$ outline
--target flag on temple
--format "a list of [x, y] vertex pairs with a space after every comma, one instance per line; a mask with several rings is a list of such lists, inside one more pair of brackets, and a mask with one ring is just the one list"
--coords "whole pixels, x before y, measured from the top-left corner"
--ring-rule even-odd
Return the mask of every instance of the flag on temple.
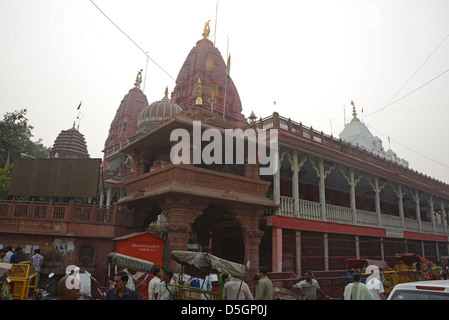
[[228, 79], [230, 76], [230, 56], [229, 54], [228, 59], [226, 67], [226, 72]]

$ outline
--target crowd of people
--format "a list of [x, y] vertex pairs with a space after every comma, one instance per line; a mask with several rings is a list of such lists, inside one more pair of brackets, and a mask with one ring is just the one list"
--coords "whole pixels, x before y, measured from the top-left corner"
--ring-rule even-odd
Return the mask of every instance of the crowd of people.
[[[111, 282], [112, 286], [105, 294], [105, 300], [170, 300], [177, 294], [177, 276], [170, 270], [164, 270], [158, 266], [153, 267], [151, 281], [148, 274], [136, 276], [136, 271], [125, 269], [116, 273]], [[258, 279], [254, 296], [247, 283], [226, 273], [219, 274], [222, 280], [224, 300], [272, 300], [275, 296], [272, 282], [267, 276], [267, 268], [261, 265], [256, 273]], [[378, 270], [372, 269], [370, 275], [363, 284], [361, 273], [355, 272], [352, 276], [352, 282], [345, 286], [343, 296], [344, 300], [386, 300], [383, 283], [380, 279]], [[300, 300], [333, 299], [322, 291], [318, 282], [313, 276], [312, 272], [307, 270], [304, 274], [303, 280], [293, 285], [292, 290]], [[66, 284], [73, 284], [77, 281], [74, 275], [68, 274], [60, 280], [58, 288], [58, 300], [77, 300], [81, 295], [79, 286]], [[201, 299], [211, 299], [204, 294], [212, 291], [212, 283], [210, 277], [199, 278], [192, 276], [185, 281], [183, 285], [201, 289]], [[20, 262], [20, 256], [23, 251], [22, 247], [13, 248], [10, 246], [0, 249], [0, 262], [15, 263]], [[37, 280], [38, 283], [44, 258], [40, 253], [39, 249], [35, 249], [30, 259], [38, 274]], [[1, 299], [11, 299], [11, 290], [6, 281], [6, 277], [2, 277], [0, 285]]]
[[[146, 296], [137, 290], [140, 286], [134, 288], [128, 284], [131, 274], [126, 271], [120, 271], [114, 275], [113, 287], [106, 292], [105, 300], [168, 300], [173, 298], [177, 293], [177, 277], [169, 270], [163, 270], [159, 267], [153, 267], [153, 277], [148, 284], [148, 293]], [[258, 270], [256, 274], [259, 280], [256, 289], [254, 298], [248, 285], [239, 279], [233, 278], [228, 273], [223, 273], [220, 275], [223, 282], [223, 298], [226, 300], [273, 300], [273, 286], [271, 281], [267, 276], [267, 268], [262, 266]], [[212, 282], [208, 275], [203, 278], [199, 278], [192, 276], [187, 279], [184, 283], [185, 286], [190, 286], [201, 290], [201, 299], [208, 299], [211, 297], [206, 297], [206, 293], [212, 291]]]
[[[21, 262], [21, 257], [23, 253], [23, 248], [17, 246], [14, 250], [12, 246], [8, 246], [0, 249], [0, 262], [14, 264]], [[36, 278], [30, 281], [33, 281], [32, 285], [34, 285], [34, 281], [36, 281], [35, 287], [38, 288], [44, 257], [40, 253], [40, 249], [35, 248], [29, 260], [30, 260], [33, 266], [37, 273]], [[12, 300], [11, 292], [13, 289], [13, 285], [8, 282], [9, 271], [8, 271], [1, 275], [0, 276], [0, 300]]]

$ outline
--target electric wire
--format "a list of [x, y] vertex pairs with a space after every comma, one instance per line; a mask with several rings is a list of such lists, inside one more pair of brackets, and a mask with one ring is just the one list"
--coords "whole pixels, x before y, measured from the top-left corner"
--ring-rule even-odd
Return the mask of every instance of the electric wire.
[[[365, 116], [369, 116], [373, 114], [377, 113], [376, 117], [369, 122], [371, 123], [379, 116], [381, 111], [404, 98], [420, 89], [429, 83], [442, 75], [441, 74], [424, 85], [411, 92], [408, 94], [393, 102], [392, 101], [402, 90], [405, 87], [424, 65], [434, 54], [441, 46], [446, 40], [449, 36], [449, 34], [448, 33], [445, 37], [439, 44], [425, 60], [411, 76], [404, 84], [389, 101], [384, 107], [373, 112]], [[446, 73], [448, 70], [442, 73]]]
[[135, 41], [118, 26], [95, 4], [92, 0], [89, 1], [107, 18], [120, 32], [121, 32], [138, 48], [141, 52], [157, 66], [165, 73], [174, 81], [176, 82], [176, 80], [161, 66], [148, 55], [148, 53], [143, 50]]

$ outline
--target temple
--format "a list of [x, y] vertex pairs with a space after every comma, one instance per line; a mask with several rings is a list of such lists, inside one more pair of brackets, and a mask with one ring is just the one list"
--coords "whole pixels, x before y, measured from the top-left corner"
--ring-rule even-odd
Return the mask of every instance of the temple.
[[[242, 113], [242, 106], [236, 86], [226, 71], [226, 64], [219, 51], [208, 38], [206, 26], [202, 37], [189, 53], [179, 72], [173, 92], [161, 83], [161, 100], [150, 103], [140, 88], [139, 72], [134, 85], [124, 97], [117, 110], [106, 139], [97, 196], [79, 202], [46, 202], [41, 199], [0, 201], [0, 243], [24, 246], [28, 244], [40, 246], [44, 255], [53, 256], [63, 264], [81, 264], [84, 269], [100, 274], [103, 258], [115, 248], [113, 239], [135, 232], [151, 231], [166, 239], [167, 250], [183, 250], [206, 251], [226, 259], [247, 265], [249, 271], [247, 280], [251, 281], [258, 266], [265, 265], [272, 272], [293, 272], [300, 276], [304, 270], [323, 271], [344, 269], [346, 258], [364, 258], [382, 260], [395, 265], [395, 253], [404, 252], [416, 253], [434, 262], [449, 254], [447, 220], [449, 205], [449, 185], [411, 169], [409, 162], [399, 157], [391, 150], [385, 150], [380, 139], [372, 135], [368, 129], [357, 117], [357, 107], [353, 103], [353, 118], [337, 138], [316, 130], [277, 112], [257, 120], [252, 112], [249, 122]], [[175, 129], [183, 129], [192, 140], [196, 129], [201, 134], [212, 128], [223, 141], [227, 130], [251, 130], [262, 129], [277, 133], [277, 170], [271, 175], [260, 175], [261, 163], [248, 161], [247, 147], [243, 156], [245, 163], [172, 163], [171, 152], [178, 142], [170, 138]], [[88, 157], [81, 134], [73, 127], [55, 141], [52, 157]], [[71, 155], [65, 147], [68, 134], [72, 134], [78, 141]], [[193, 143], [188, 146], [190, 161], [197, 147]], [[52, 270], [49, 264], [46, 271]]]

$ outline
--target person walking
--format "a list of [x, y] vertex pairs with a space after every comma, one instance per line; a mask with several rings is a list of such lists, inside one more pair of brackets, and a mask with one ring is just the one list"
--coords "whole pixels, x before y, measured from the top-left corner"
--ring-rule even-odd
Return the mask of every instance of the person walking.
[[40, 253], [40, 249], [34, 249], [34, 254], [31, 258], [32, 263], [35, 269], [38, 274], [36, 280], [36, 289], [38, 288], [41, 272], [41, 268], [43, 264], [44, 258]]
[[373, 297], [371, 293], [367, 288], [366, 285], [361, 282], [361, 274], [357, 272], [355, 272], [352, 276], [354, 281], [346, 286], [344, 290], [344, 300], [373, 300]]
[[138, 292], [127, 287], [126, 285], [128, 281], [129, 277], [126, 272], [120, 271], [114, 275], [113, 284], [114, 282], [114, 287], [107, 291], [105, 299], [108, 300], [144, 300], [143, 296]]
[[292, 286], [292, 291], [298, 293], [303, 300], [317, 300], [317, 293], [326, 299], [330, 299], [330, 297], [324, 294], [319, 285], [317, 280], [313, 278], [312, 272], [308, 270], [303, 274], [305, 279]]
[[237, 278], [230, 277], [230, 280], [227, 280], [223, 287], [223, 299], [226, 300], [254, 300], [253, 296], [247, 284], [241, 280]]
[[160, 281], [158, 291], [157, 300], [170, 300], [170, 293], [175, 294], [175, 286], [171, 286], [169, 285], [174, 283], [172, 282], [173, 272], [170, 270], [164, 270], [163, 273], [162, 277], [162, 281]]
[[148, 287], [148, 300], [157, 300], [158, 291], [160, 282], [161, 282], [162, 272], [161, 268], [159, 266], [155, 266], [153, 269], [153, 276], [154, 276], [150, 281]]
[[255, 299], [256, 300], [273, 300], [273, 291], [274, 293], [273, 286], [271, 281], [267, 276], [267, 268], [263, 266], [260, 266], [256, 274], [259, 280], [258, 279], [258, 284], [256, 288]]
[[6, 253], [4, 257], [3, 258], [3, 262], [10, 263], [10, 259], [13, 254], [12, 247], [13, 246], [8, 246], [5, 248], [7, 252]]
[[365, 283], [368, 290], [370, 291], [372, 295], [374, 300], [385, 300], [385, 292], [383, 284], [376, 276], [373, 276], [368, 279], [367, 279]]
[[12, 264], [19, 263], [20, 261], [19, 256], [22, 252], [22, 248], [21, 247], [17, 247], [12, 255], [11, 255], [9, 263], [14, 263]]

